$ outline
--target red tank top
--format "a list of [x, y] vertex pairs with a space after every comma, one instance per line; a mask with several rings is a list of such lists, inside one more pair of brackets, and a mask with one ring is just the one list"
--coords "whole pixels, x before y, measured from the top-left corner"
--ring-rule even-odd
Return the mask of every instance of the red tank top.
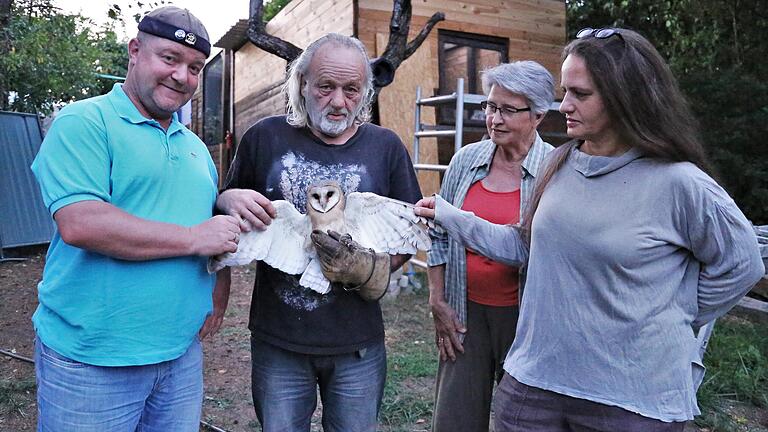
[[[493, 306], [510, 306], [518, 304], [519, 278], [519, 268], [495, 262], [468, 249], [466, 253], [467, 271], [467, 298], [476, 303]], [[469, 189], [461, 209], [469, 211], [484, 219], [497, 224], [514, 224], [519, 222], [520, 206], [520, 189], [510, 192], [494, 192], [487, 189], [482, 185], [482, 181], [477, 181]]]

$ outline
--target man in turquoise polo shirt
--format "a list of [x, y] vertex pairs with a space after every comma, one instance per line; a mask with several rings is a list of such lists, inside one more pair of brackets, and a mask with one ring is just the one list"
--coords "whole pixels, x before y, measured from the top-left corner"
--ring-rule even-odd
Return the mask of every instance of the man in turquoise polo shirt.
[[174, 112], [191, 98], [211, 47], [203, 23], [182, 8], [164, 6], [149, 13], [140, 23], [138, 36], [129, 42], [129, 64], [125, 84], [116, 84], [109, 94], [67, 105], [57, 116], [32, 166], [57, 228], [49, 248], [45, 270], [39, 288], [39, 307], [32, 318], [37, 336], [35, 356], [38, 391], [38, 431], [198, 431], [202, 398], [202, 354], [199, 339], [219, 328], [229, 293], [229, 274], [220, 274], [216, 280], [206, 272], [206, 257], [236, 250], [240, 230], [238, 221], [230, 216], [212, 216], [217, 192], [217, 173], [204, 143], [178, 122]]

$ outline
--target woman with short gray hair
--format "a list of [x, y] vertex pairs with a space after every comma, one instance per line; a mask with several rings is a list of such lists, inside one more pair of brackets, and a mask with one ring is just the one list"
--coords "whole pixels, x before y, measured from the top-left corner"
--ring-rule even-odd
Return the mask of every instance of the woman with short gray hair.
[[[514, 338], [518, 315], [519, 295], [522, 278], [518, 268], [494, 262], [476, 254], [442, 232], [433, 235], [432, 249], [429, 254], [430, 305], [436, 328], [435, 341], [441, 354], [437, 378], [433, 430], [442, 432], [457, 431], [465, 432], [488, 431], [491, 397], [493, 388], [503, 375], [502, 362]], [[536, 130], [551, 105], [554, 95], [554, 79], [545, 68], [533, 61], [520, 61], [497, 66], [482, 73], [483, 90], [489, 97], [481, 106], [484, 110], [489, 139], [465, 146], [452, 158], [439, 194], [454, 205], [495, 223], [518, 223], [531, 194], [542, 160], [554, 148], [541, 139]]]

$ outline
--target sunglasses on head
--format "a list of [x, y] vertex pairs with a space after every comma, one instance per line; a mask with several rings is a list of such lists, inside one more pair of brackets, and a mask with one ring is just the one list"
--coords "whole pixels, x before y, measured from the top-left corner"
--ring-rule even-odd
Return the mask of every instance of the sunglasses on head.
[[586, 38], [591, 36], [600, 39], [606, 39], [617, 34], [621, 39], [621, 35], [618, 29], [612, 28], [605, 28], [595, 29], [588, 27], [577, 32], [576, 37], [578, 39]]

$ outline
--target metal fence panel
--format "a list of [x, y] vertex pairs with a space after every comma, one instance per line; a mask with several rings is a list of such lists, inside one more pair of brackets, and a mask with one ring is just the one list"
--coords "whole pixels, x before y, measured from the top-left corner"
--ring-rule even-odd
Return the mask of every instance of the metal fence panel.
[[42, 140], [42, 132], [36, 115], [0, 111], [0, 248], [6, 248], [47, 243], [52, 237], [54, 230], [53, 222], [43, 202], [38, 185], [30, 168], [32, 162], [40, 147]]

